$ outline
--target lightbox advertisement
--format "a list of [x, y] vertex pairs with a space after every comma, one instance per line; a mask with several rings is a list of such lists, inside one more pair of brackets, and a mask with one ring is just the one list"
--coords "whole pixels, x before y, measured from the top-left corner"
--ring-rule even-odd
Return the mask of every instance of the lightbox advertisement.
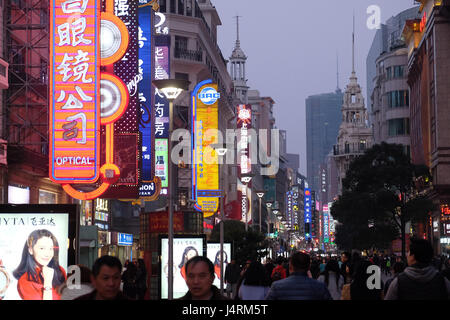
[[[0, 270], [0, 300], [61, 300], [57, 289], [66, 279], [66, 273], [68, 265], [69, 229], [69, 213], [0, 213]], [[44, 287], [51, 287], [51, 290], [44, 290]]]
[[[207, 243], [207, 256], [210, 261], [214, 263], [215, 278], [213, 284], [218, 288], [220, 288], [220, 243]], [[230, 263], [231, 259], [231, 243], [223, 243], [223, 252], [224, 250], [223, 257], [224, 261], [223, 268], [223, 274], [225, 274], [226, 267]]]
[[[198, 255], [202, 256], [203, 254], [204, 238], [173, 238], [173, 298], [176, 299], [182, 297], [188, 292], [188, 288], [186, 284], [186, 276], [185, 263], [191, 258]], [[161, 249], [161, 269], [160, 271], [161, 299], [168, 299], [168, 238], [162, 238], [160, 243]]]

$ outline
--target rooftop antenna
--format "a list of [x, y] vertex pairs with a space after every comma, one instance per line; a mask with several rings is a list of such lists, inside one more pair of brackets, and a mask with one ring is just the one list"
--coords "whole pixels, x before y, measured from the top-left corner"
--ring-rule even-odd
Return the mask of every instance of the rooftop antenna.
[[242, 16], [237, 16], [239, 15], [235, 16], [236, 20], [237, 28], [237, 34], [236, 43], [236, 47], [240, 47], [239, 31], [239, 18]]

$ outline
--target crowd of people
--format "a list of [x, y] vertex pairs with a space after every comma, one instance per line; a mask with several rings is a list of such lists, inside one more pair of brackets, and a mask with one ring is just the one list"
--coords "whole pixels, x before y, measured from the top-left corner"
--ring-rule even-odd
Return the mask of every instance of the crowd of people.
[[[294, 252], [289, 259], [279, 257], [273, 261], [269, 258], [264, 265], [258, 261], [247, 260], [241, 267], [234, 259], [226, 267], [224, 281], [226, 290], [224, 294], [213, 284], [216, 270], [214, 263], [206, 257], [196, 256], [189, 259], [185, 265], [186, 283], [188, 290], [181, 300], [448, 300], [450, 296], [450, 261], [441, 257], [433, 257], [433, 249], [428, 241], [421, 239], [411, 239], [410, 248], [404, 263], [398, 256], [362, 256], [358, 253], [343, 252], [339, 257], [330, 257], [310, 256], [307, 252], [301, 251]], [[81, 284], [76, 290], [70, 289], [64, 284], [60, 289], [61, 299], [94, 300], [143, 300], [147, 290], [145, 265], [143, 260], [127, 261], [123, 268], [119, 259], [109, 256], [103, 256], [96, 260], [91, 270], [81, 265]], [[386, 281], [381, 281], [381, 273], [384, 273]]]

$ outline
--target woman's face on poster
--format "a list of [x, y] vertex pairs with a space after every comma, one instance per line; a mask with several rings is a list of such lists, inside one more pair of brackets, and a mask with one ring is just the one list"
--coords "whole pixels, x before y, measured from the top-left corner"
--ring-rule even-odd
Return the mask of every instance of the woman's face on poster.
[[38, 240], [32, 248], [29, 248], [29, 252], [34, 258], [37, 263], [42, 266], [47, 266], [53, 258], [54, 254], [54, 245], [53, 240], [49, 237], [43, 237]]
[[198, 255], [196, 251], [194, 250], [189, 250], [186, 254], [187, 260], [188, 260]]

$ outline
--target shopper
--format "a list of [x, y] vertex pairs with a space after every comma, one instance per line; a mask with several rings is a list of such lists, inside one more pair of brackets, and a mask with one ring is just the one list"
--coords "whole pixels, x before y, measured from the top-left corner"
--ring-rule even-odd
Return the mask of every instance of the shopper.
[[185, 265], [186, 273], [186, 284], [189, 290], [180, 300], [229, 300], [225, 296], [221, 295], [220, 290], [212, 284], [215, 278], [214, 264], [206, 257], [202, 256], [195, 256], [187, 261]]
[[386, 300], [445, 300], [449, 299], [450, 293], [450, 283], [435, 267], [431, 265], [433, 257], [433, 248], [428, 240], [414, 238], [410, 240], [410, 249], [407, 258], [408, 267], [396, 278], [392, 281], [386, 294]]
[[138, 259], [137, 264], [138, 262], [136, 277], [137, 295], [137, 299], [140, 300], [144, 300], [147, 289], [147, 273], [145, 263], [143, 259]]
[[390, 285], [395, 278], [397, 278], [400, 273], [403, 272], [406, 266], [405, 265], [403, 262], [396, 262], [393, 266], [393, 270], [394, 276], [386, 281], [386, 283], [384, 287], [384, 294], [386, 295], [387, 292]]
[[137, 293], [137, 268], [134, 262], [128, 264], [128, 267], [126, 271], [122, 274], [123, 288], [123, 294], [132, 299], [136, 299]]
[[380, 282], [380, 288], [368, 288], [367, 281], [371, 274], [368, 270], [369, 267], [375, 265], [371, 262], [366, 260], [360, 260], [357, 264], [353, 278], [351, 284], [344, 284], [342, 291], [341, 300], [383, 300], [383, 293], [381, 279]]
[[283, 265], [283, 257], [279, 256], [276, 260], [276, 266], [272, 271], [271, 278], [272, 282], [287, 278], [286, 277], [286, 270], [284, 266]]
[[308, 277], [307, 273], [310, 267], [310, 257], [308, 254], [301, 252], [296, 252], [290, 257], [289, 262], [290, 275], [289, 277], [272, 283], [271, 287], [265, 300], [331, 300], [332, 298], [328, 290], [324, 284], [314, 279]]
[[106, 255], [99, 258], [95, 261], [92, 269], [91, 282], [95, 289], [95, 290], [90, 293], [77, 298], [74, 300], [128, 300], [130, 299], [121, 293], [120, 289], [122, 265], [118, 258]]
[[335, 300], [340, 300], [341, 296], [342, 288], [344, 284], [344, 278], [340, 275], [339, 265], [337, 261], [331, 258], [326, 264], [324, 273], [318, 278], [319, 281], [324, 283], [327, 287], [334, 301]]
[[228, 264], [225, 270], [225, 278], [227, 297], [231, 299], [234, 299], [236, 294], [237, 294], [237, 286], [240, 276], [240, 269], [238, 264], [237, 264], [235, 259], [232, 259], [230, 263], [231, 264]]
[[238, 295], [240, 300], [264, 300], [270, 288], [270, 280], [263, 265], [259, 262], [255, 261], [250, 264], [250, 265], [243, 276], [243, 281], [242, 279], [241, 285], [238, 291]]

